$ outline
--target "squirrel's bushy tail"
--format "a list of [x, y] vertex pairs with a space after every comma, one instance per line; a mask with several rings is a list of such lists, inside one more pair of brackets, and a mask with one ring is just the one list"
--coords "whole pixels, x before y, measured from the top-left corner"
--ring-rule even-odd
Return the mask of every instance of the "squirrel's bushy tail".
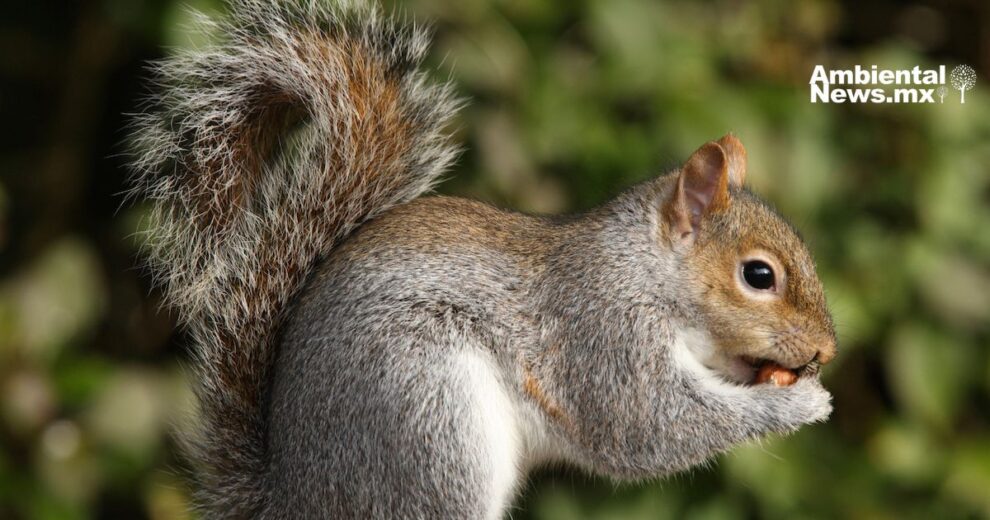
[[397, 22], [362, 1], [268, 0], [233, 0], [226, 21], [204, 22], [220, 41], [205, 49], [180, 53], [156, 65], [158, 88], [145, 113], [136, 117], [133, 137], [135, 194], [153, 202], [146, 244], [151, 270], [195, 342], [194, 352], [201, 379], [199, 393], [201, 429], [191, 443], [192, 460], [201, 464], [200, 498], [211, 517], [254, 517], [265, 508], [266, 431], [262, 408], [276, 330], [290, 298], [297, 292], [316, 260], [367, 218], [427, 191], [456, 154], [441, 131], [458, 104], [447, 85], [431, 85], [417, 68], [428, 46], [424, 30]]

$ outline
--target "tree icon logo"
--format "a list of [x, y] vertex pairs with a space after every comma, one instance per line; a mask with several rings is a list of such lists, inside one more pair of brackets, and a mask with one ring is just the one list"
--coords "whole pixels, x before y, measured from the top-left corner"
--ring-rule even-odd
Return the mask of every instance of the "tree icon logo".
[[960, 91], [961, 95], [961, 103], [965, 103], [965, 92], [974, 88], [976, 81], [976, 74], [974, 69], [967, 65], [959, 65], [954, 68], [950, 75], [950, 81], [953, 88]]
[[938, 95], [940, 101], [938, 102], [943, 103], [944, 103], [944, 99], [948, 91], [947, 87], [944, 85], [940, 85], [936, 90], [936, 94]]

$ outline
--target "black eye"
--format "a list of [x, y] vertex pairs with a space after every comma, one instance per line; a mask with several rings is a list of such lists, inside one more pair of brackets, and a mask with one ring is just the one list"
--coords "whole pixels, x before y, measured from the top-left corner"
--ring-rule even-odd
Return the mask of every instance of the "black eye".
[[759, 260], [754, 260], [743, 263], [743, 277], [746, 283], [754, 289], [763, 290], [768, 290], [774, 288], [775, 284], [775, 279], [773, 269], [766, 263]]

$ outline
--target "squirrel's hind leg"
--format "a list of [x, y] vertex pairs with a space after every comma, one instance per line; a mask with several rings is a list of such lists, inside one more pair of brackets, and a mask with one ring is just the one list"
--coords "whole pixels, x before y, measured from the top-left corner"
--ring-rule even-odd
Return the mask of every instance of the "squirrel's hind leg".
[[519, 446], [512, 405], [487, 354], [464, 345], [421, 345], [414, 331], [385, 331], [379, 323], [373, 334], [311, 333], [308, 341], [292, 344], [291, 337], [281, 348], [270, 410], [270, 449], [271, 516], [355, 518], [500, 518], [519, 480], [518, 470]]

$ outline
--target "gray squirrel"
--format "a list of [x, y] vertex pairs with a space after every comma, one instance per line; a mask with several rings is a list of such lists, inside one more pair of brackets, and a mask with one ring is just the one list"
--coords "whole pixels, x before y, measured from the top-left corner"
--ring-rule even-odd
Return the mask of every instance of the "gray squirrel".
[[732, 134], [703, 145], [678, 170], [630, 188], [609, 202], [578, 217], [528, 216], [456, 197], [423, 197], [458, 154], [443, 130], [460, 105], [449, 85], [432, 83], [419, 68], [429, 43], [426, 30], [381, 14], [379, 8], [359, 0], [232, 0], [227, 18], [209, 23], [219, 42], [165, 59], [155, 68], [157, 92], [133, 122], [134, 194], [151, 201], [146, 249], [150, 269], [191, 337], [198, 380], [199, 428], [186, 447], [197, 468], [197, 501], [209, 518], [501, 518], [532, 467], [561, 462], [620, 480], [651, 478], [690, 468], [742, 442], [828, 418], [831, 397], [818, 381], [818, 367], [835, 356], [835, 333], [811, 256], [792, 227], [744, 186], [746, 151]]

